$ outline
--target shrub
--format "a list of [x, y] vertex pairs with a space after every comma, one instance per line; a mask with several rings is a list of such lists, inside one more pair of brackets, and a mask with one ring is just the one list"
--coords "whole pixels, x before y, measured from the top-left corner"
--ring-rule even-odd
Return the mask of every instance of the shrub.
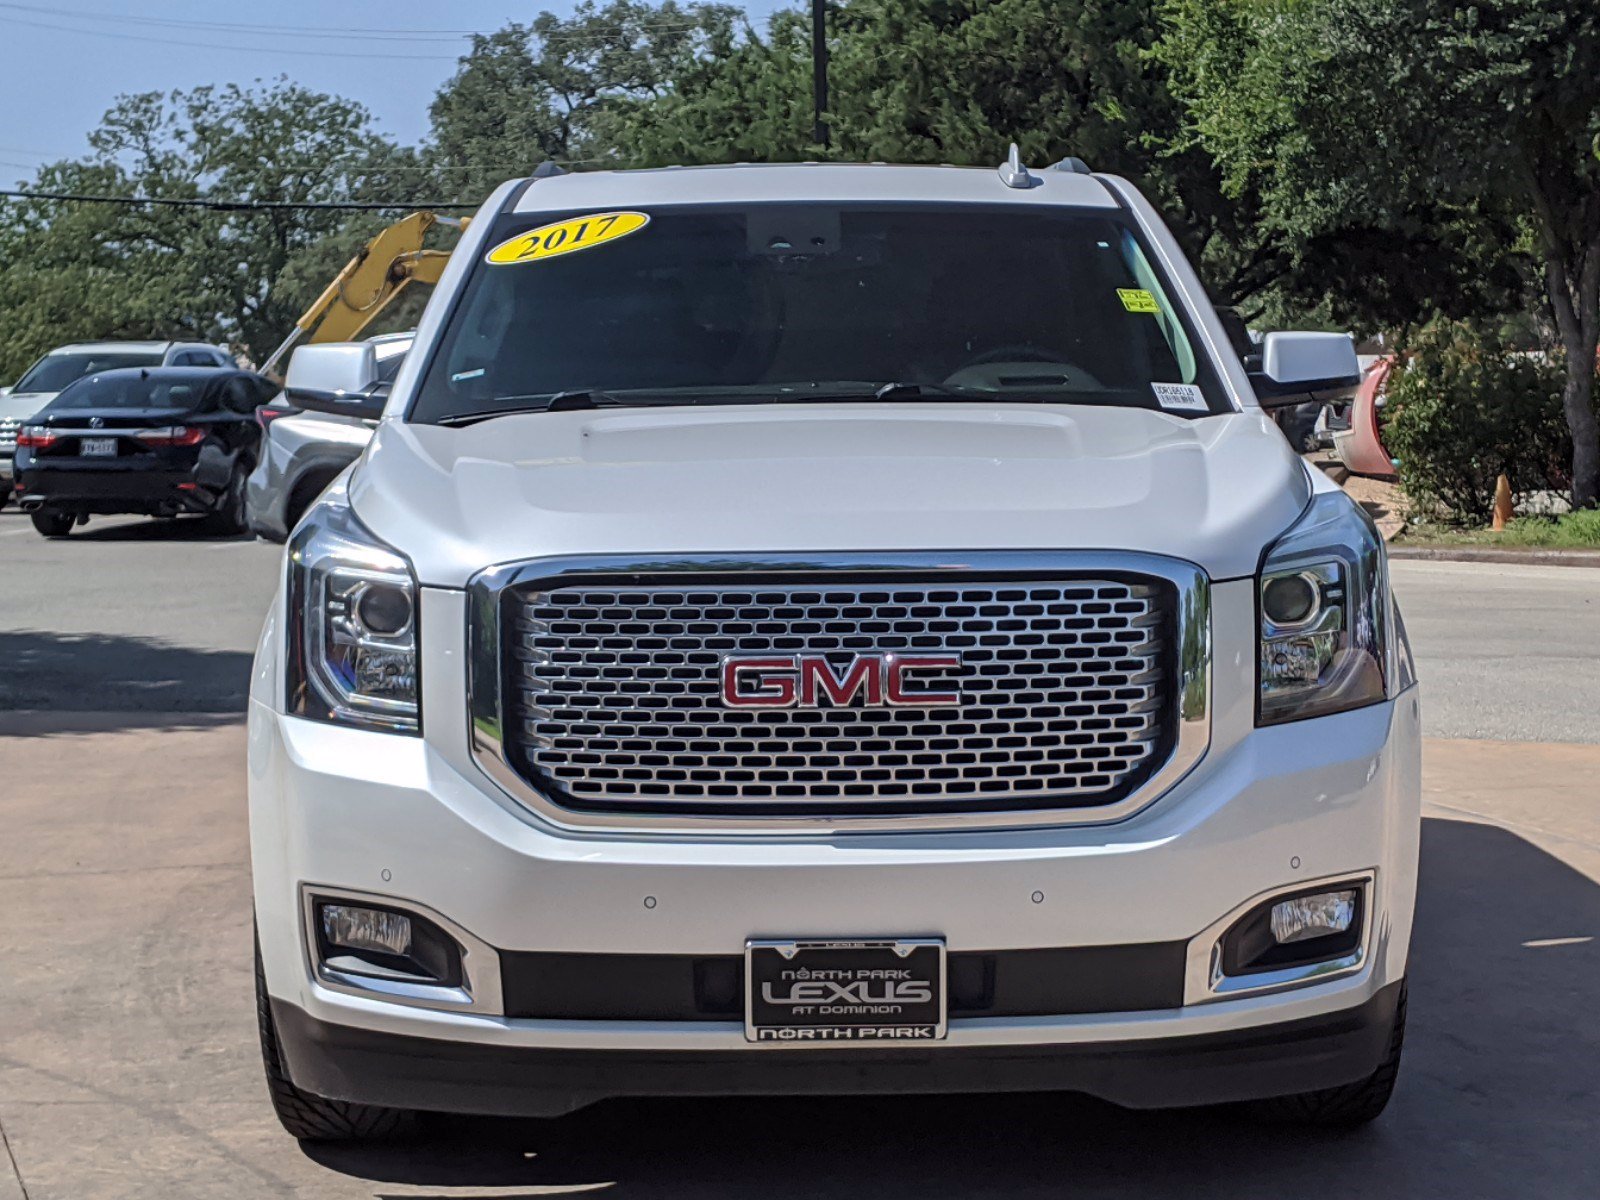
[[1515, 500], [1536, 492], [1567, 489], [1571, 447], [1562, 409], [1563, 365], [1559, 355], [1513, 351], [1495, 336], [1483, 334], [1460, 324], [1440, 323], [1423, 330], [1402, 357], [1405, 366], [1389, 379], [1381, 432], [1386, 450], [1399, 462], [1399, 480], [1414, 510], [1455, 523], [1485, 524], [1491, 516], [1497, 476], [1507, 475]]

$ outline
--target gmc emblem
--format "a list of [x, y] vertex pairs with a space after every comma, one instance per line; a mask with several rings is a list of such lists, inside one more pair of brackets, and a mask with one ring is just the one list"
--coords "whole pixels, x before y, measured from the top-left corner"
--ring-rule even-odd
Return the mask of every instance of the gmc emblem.
[[943, 707], [960, 705], [961, 699], [957, 692], [931, 690], [925, 680], [918, 684], [917, 675], [949, 672], [960, 667], [960, 655], [915, 656], [892, 654], [857, 655], [841, 675], [836, 673], [824, 655], [725, 657], [721, 665], [721, 699], [724, 706], [737, 708], [846, 707], [860, 700], [864, 706]]

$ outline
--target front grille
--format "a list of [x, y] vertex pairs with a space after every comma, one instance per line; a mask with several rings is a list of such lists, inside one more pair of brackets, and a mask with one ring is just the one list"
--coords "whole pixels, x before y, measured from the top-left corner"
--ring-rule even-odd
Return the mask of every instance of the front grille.
[[0, 454], [11, 456], [15, 453], [20, 426], [20, 422], [15, 419], [0, 420]]
[[[1119, 801], [1157, 770], [1171, 748], [1174, 729], [1175, 588], [1163, 579], [1142, 577], [1003, 582], [939, 581], [838, 585], [615, 587], [586, 583], [530, 587], [508, 594], [503, 612], [506, 758], [523, 779], [563, 806], [584, 811], [749, 812], [779, 815], [976, 811], [1090, 807]], [[841, 679], [858, 654], [960, 655], [960, 667], [918, 683], [960, 695], [952, 707], [849, 707], [732, 709], [722, 705], [720, 670], [724, 655], [822, 655]]]

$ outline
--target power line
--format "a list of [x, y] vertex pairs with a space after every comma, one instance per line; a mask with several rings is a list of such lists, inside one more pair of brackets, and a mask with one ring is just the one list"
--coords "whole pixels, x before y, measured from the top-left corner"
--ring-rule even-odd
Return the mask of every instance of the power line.
[[301, 210], [312, 211], [377, 211], [411, 209], [476, 209], [479, 202], [469, 201], [440, 202], [416, 200], [400, 202], [305, 201], [299, 202], [186, 198], [110, 196], [38, 191], [0, 190], [0, 198], [25, 199], [128, 205], [144, 205], [193, 208], [224, 212]]
[[11, 2], [0, 2], [0, 9], [37, 13], [60, 17], [78, 17], [87, 19], [166, 27], [261, 33], [280, 33], [285, 36], [344, 37], [351, 35], [386, 38], [413, 38], [421, 40], [449, 40], [472, 36], [477, 30], [399, 29], [392, 27], [342, 27], [308, 26], [283, 27], [264, 24], [193, 20], [137, 15], [127, 15]]
[[401, 61], [458, 61], [461, 55], [369, 53], [353, 51], [318, 50], [294, 47], [260, 47], [149, 36], [121, 31], [77, 27], [53, 24], [11, 16], [0, 17], [4, 23], [31, 27], [50, 31], [92, 35], [118, 40], [133, 41], [163, 45], [260, 54], [264, 51], [270, 53], [345, 59], [363, 59]]

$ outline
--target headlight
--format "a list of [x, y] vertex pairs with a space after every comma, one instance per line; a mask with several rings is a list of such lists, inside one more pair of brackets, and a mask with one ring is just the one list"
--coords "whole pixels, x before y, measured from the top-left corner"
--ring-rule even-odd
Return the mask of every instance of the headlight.
[[1266, 554], [1258, 585], [1259, 647], [1258, 725], [1266, 725], [1334, 713], [1382, 701], [1388, 694], [1389, 604], [1382, 542], [1365, 512], [1341, 491], [1316, 495], [1307, 512]]
[[365, 529], [352, 513], [342, 486], [335, 485], [307, 515], [289, 545], [287, 712], [295, 715], [382, 730], [415, 733], [420, 729], [417, 628], [416, 621], [418, 590], [408, 562]]

